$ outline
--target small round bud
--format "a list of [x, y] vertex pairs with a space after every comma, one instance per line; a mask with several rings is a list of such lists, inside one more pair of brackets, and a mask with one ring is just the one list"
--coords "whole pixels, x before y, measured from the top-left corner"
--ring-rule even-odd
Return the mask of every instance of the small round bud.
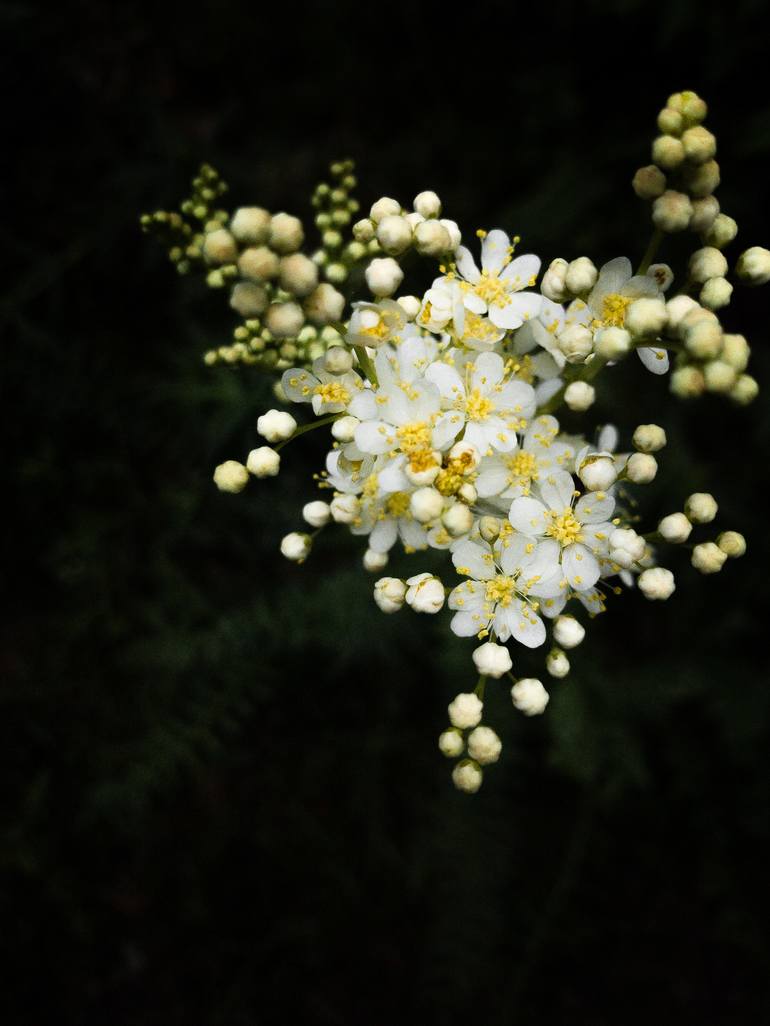
[[637, 196], [644, 200], [653, 200], [662, 195], [666, 188], [666, 176], [656, 165], [652, 164], [638, 169], [632, 181], [632, 186]]
[[705, 282], [701, 290], [699, 298], [703, 306], [711, 310], [717, 310], [729, 305], [733, 291], [733, 286], [725, 277], [714, 277]]
[[588, 409], [593, 405], [595, 398], [595, 388], [586, 382], [580, 381], [574, 381], [568, 385], [565, 391], [564, 398], [566, 404], [568, 408], [576, 412], [583, 412]]
[[204, 257], [208, 263], [218, 265], [235, 262], [238, 255], [238, 248], [234, 238], [227, 229], [220, 228], [207, 233], [204, 237], [202, 250]]
[[596, 354], [604, 360], [613, 361], [621, 359], [628, 354], [631, 348], [631, 337], [629, 332], [623, 328], [612, 326], [598, 330], [594, 339]]
[[702, 395], [705, 389], [705, 382], [702, 372], [695, 366], [685, 366], [676, 369], [671, 375], [670, 384], [671, 392], [680, 398], [687, 399]]
[[683, 128], [683, 119], [680, 112], [669, 107], [667, 107], [660, 111], [657, 120], [658, 127], [661, 132], [667, 135], [679, 136]]
[[568, 291], [574, 295], [589, 293], [596, 283], [598, 276], [598, 270], [589, 257], [580, 257], [570, 262], [566, 272], [565, 281]]
[[714, 220], [707, 232], [704, 241], [709, 245], [723, 250], [737, 236], [738, 230], [737, 222], [731, 217], [723, 213], [719, 213]]
[[450, 240], [449, 251], [453, 253], [460, 246], [462, 239], [461, 232], [456, 222], [450, 219], [441, 218], [439, 223], [446, 229]]
[[499, 518], [492, 516], [483, 516], [479, 522], [479, 532], [482, 538], [489, 543], [496, 541], [499, 536], [501, 528], [501, 522]]
[[558, 337], [558, 346], [568, 362], [573, 364], [584, 363], [586, 359], [593, 351], [593, 334], [587, 327], [577, 324], [573, 324], [564, 329]]
[[297, 422], [289, 412], [272, 409], [260, 416], [257, 421], [257, 432], [272, 443], [286, 440], [293, 435], [297, 427]]
[[654, 163], [665, 171], [670, 171], [679, 167], [685, 159], [685, 151], [682, 141], [670, 135], [661, 135], [654, 140], [652, 147], [652, 159]]
[[293, 295], [299, 297], [305, 297], [314, 290], [318, 282], [318, 269], [313, 261], [301, 253], [295, 253], [281, 259], [279, 267], [279, 279], [282, 288]]
[[661, 519], [658, 526], [658, 531], [662, 538], [669, 543], [678, 544], [686, 542], [692, 530], [692, 525], [684, 513], [678, 512], [669, 515]]
[[464, 745], [462, 733], [456, 729], [448, 729], [440, 735], [438, 743], [440, 751], [448, 758], [456, 758], [460, 756], [464, 749]]
[[481, 769], [476, 763], [465, 760], [456, 765], [452, 772], [452, 779], [456, 788], [462, 792], [472, 794], [477, 792], [482, 784], [483, 774]]
[[269, 300], [267, 291], [261, 286], [251, 282], [242, 281], [235, 284], [232, 290], [230, 298], [230, 305], [243, 319], [259, 317], [267, 308]]
[[247, 458], [247, 468], [250, 473], [257, 478], [263, 478], [275, 476], [279, 473], [280, 465], [280, 454], [271, 448], [264, 446], [251, 450]]
[[437, 218], [440, 216], [442, 207], [441, 202], [437, 194], [432, 191], [423, 191], [416, 196], [413, 203], [414, 210], [426, 219], [431, 218]]
[[714, 359], [720, 354], [722, 347], [723, 332], [718, 322], [705, 319], [700, 319], [688, 324], [686, 317], [681, 324], [684, 329], [684, 343], [687, 350], [695, 357], [702, 360]]
[[450, 723], [454, 726], [461, 729], [467, 729], [475, 727], [479, 724], [483, 711], [483, 704], [476, 694], [472, 693], [459, 693], [448, 707]]
[[470, 734], [468, 738], [468, 754], [480, 765], [492, 764], [498, 761], [502, 748], [501, 742], [495, 731], [486, 726], [477, 726]]
[[375, 237], [375, 225], [371, 219], [367, 218], [358, 221], [353, 225], [352, 232], [355, 240], [360, 243], [367, 243], [372, 241]]
[[592, 454], [584, 459], [579, 469], [579, 477], [589, 491], [603, 491], [609, 489], [615, 482], [617, 478], [617, 470], [614, 459], [610, 456], [603, 454]]
[[381, 220], [377, 227], [377, 239], [385, 253], [396, 256], [406, 251], [412, 243], [412, 229], [405, 217], [398, 215], [388, 215]]
[[550, 264], [541, 281], [541, 293], [554, 302], [561, 303], [567, 299], [569, 294], [566, 285], [566, 276], [569, 265], [564, 258], [556, 258]]
[[644, 597], [650, 600], [667, 600], [675, 590], [675, 584], [674, 575], [667, 569], [660, 567], [655, 567], [644, 570], [638, 577], [638, 586]]
[[381, 611], [387, 614], [392, 614], [400, 610], [404, 605], [407, 589], [405, 582], [399, 579], [391, 577], [383, 577], [376, 582], [374, 588], [374, 600]]
[[306, 523], [315, 528], [320, 528], [324, 526], [329, 522], [331, 515], [329, 504], [320, 500], [316, 500], [308, 503], [303, 506], [302, 515]]
[[617, 528], [610, 534], [609, 543], [611, 560], [624, 569], [628, 569], [643, 558], [646, 546], [645, 540], [632, 529], [628, 528]]
[[670, 266], [664, 263], [656, 263], [649, 266], [646, 275], [654, 280], [662, 292], [667, 291], [674, 279], [674, 274]]
[[745, 537], [741, 534], [734, 531], [727, 531], [721, 533], [717, 539], [717, 543], [720, 549], [730, 558], [737, 558], [744, 555], [747, 547]]
[[304, 231], [301, 221], [296, 217], [283, 212], [274, 215], [271, 220], [270, 231], [270, 247], [276, 252], [282, 254], [292, 253], [299, 250], [304, 240]]
[[395, 260], [390, 257], [372, 259], [366, 270], [365, 275], [368, 287], [374, 296], [381, 297], [387, 297], [392, 295], [399, 287], [403, 278], [403, 272]]
[[307, 298], [304, 303], [304, 309], [307, 317], [314, 325], [326, 325], [341, 319], [345, 304], [345, 297], [329, 283], [321, 283]]
[[434, 451], [429, 459], [421, 457], [415, 464], [410, 460], [405, 464], [403, 471], [408, 480], [417, 487], [424, 487], [433, 484], [441, 470], [442, 457], [440, 452]]
[[718, 504], [711, 493], [693, 493], [687, 499], [685, 505], [685, 513], [689, 520], [693, 523], [703, 524], [712, 522], [715, 518], [718, 511]]
[[276, 253], [264, 246], [245, 248], [241, 253], [237, 262], [238, 271], [243, 278], [259, 284], [271, 280], [277, 276], [279, 271], [279, 259]]
[[707, 233], [711, 228], [720, 210], [719, 201], [713, 196], [709, 196], [692, 201], [692, 214], [689, 227], [691, 231], [701, 234]]
[[680, 99], [680, 105], [678, 108], [682, 114], [684, 125], [689, 126], [700, 124], [705, 119], [708, 109], [706, 104], [694, 91], [684, 91], [678, 95]]
[[721, 251], [714, 247], [704, 247], [694, 252], [691, 256], [689, 262], [689, 269], [692, 280], [702, 284], [714, 277], [722, 277], [727, 273], [728, 267], [727, 261]]
[[266, 326], [273, 336], [280, 338], [296, 337], [305, 322], [303, 309], [295, 303], [288, 302], [286, 303], [273, 303], [268, 309], [265, 320]]
[[416, 227], [414, 234], [415, 243], [418, 253], [424, 256], [433, 257], [440, 257], [451, 249], [451, 240], [447, 230], [439, 221], [431, 220], [423, 222]]
[[422, 523], [428, 523], [441, 515], [443, 508], [444, 499], [439, 491], [431, 487], [422, 487], [413, 492], [410, 501], [410, 509], [415, 519]]
[[531, 678], [522, 678], [511, 688], [511, 695], [514, 707], [525, 715], [530, 716], [538, 715], [543, 713], [549, 701], [550, 696], [539, 679]]
[[682, 136], [682, 142], [686, 158], [693, 163], [700, 165], [712, 159], [716, 153], [716, 137], [707, 129], [701, 125], [687, 129]]
[[689, 197], [685, 194], [672, 190], [668, 190], [654, 201], [652, 215], [652, 219], [655, 225], [663, 231], [669, 233], [673, 233], [685, 230], [688, 226], [692, 215], [692, 207]]
[[478, 500], [478, 492], [474, 485], [469, 482], [466, 482], [461, 485], [456, 494], [458, 499], [469, 505], [473, 505]]
[[353, 356], [349, 349], [339, 346], [331, 346], [324, 355], [324, 367], [330, 373], [337, 375], [347, 373], [352, 369], [353, 363]]
[[759, 393], [759, 386], [756, 380], [751, 376], [747, 374], [741, 374], [730, 394], [730, 398], [740, 405], [747, 405], [754, 401]]
[[442, 514], [442, 522], [448, 533], [453, 537], [460, 537], [471, 531], [474, 520], [473, 515], [469, 507], [461, 502], [457, 502]]
[[221, 492], [237, 493], [243, 490], [249, 479], [249, 473], [246, 466], [236, 461], [228, 460], [216, 467], [213, 476], [214, 483]]
[[706, 390], [713, 393], [729, 393], [735, 385], [737, 378], [736, 371], [726, 362], [722, 360], [714, 360], [707, 363], [703, 368], [703, 372]]
[[401, 205], [394, 199], [387, 197], [382, 197], [371, 206], [370, 213], [370, 219], [375, 224], [379, 224], [385, 217], [395, 215], [401, 215]]
[[721, 359], [728, 363], [738, 374], [742, 373], [748, 365], [750, 354], [750, 348], [744, 336], [736, 334], [725, 334], [723, 337], [723, 347], [721, 355]]
[[678, 295], [673, 297], [666, 304], [669, 329], [677, 332], [684, 317], [693, 310], [697, 309], [698, 305], [696, 301], [687, 295]]
[[330, 504], [330, 510], [332, 518], [336, 523], [347, 524], [353, 524], [358, 519], [360, 512], [360, 502], [356, 496], [348, 494], [342, 494], [334, 498]]
[[413, 232], [419, 224], [421, 224], [425, 219], [422, 215], [416, 212], [411, 212], [403, 215], [409, 224]]
[[332, 435], [338, 442], [347, 443], [352, 442], [355, 436], [355, 431], [360, 422], [358, 418], [350, 415], [346, 415], [334, 421], [331, 428]]
[[626, 475], [630, 481], [636, 484], [646, 484], [651, 482], [655, 477], [657, 473], [658, 465], [654, 456], [650, 454], [641, 452], [636, 452], [631, 455], [627, 461], [625, 469]]
[[635, 448], [641, 452], [646, 453], [653, 453], [659, 451], [664, 448], [667, 442], [666, 434], [664, 429], [658, 425], [654, 424], [643, 424], [637, 426], [634, 432], [632, 441]]
[[567, 676], [570, 670], [570, 664], [565, 652], [554, 648], [549, 654], [546, 659], [546, 669], [549, 674], [557, 679], [561, 679]]
[[237, 241], [244, 245], [262, 245], [269, 240], [271, 216], [268, 211], [258, 207], [243, 207], [236, 210], [230, 222], [230, 230]]
[[282, 539], [280, 547], [280, 551], [285, 558], [293, 562], [302, 563], [307, 557], [311, 549], [312, 541], [309, 535], [303, 533], [291, 532]]
[[705, 197], [713, 193], [720, 184], [720, 171], [718, 163], [712, 159], [696, 166], [685, 166], [684, 175], [690, 194], [695, 198]]
[[436, 577], [429, 573], [422, 573], [407, 579], [408, 589], [406, 595], [406, 602], [415, 612], [431, 614], [435, 614], [443, 607], [445, 599], [445, 592], [442, 582]]
[[421, 306], [421, 300], [414, 296], [399, 296], [396, 301], [402, 309], [408, 321], [414, 321], [419, 313]]
[[770, 281], [770, 251], [763, 247], [756, 246], [750, 248], [742, 253], [738, 260], [736, 267], [736, 273], [745, 283], [754, 286], [763, 285]]
[[655, 337], [662, 331], [667, 322], [666, 304], [661, 298], [644, 297], [635, 300], [628, 306], [625, 319], [625, 327], [633, 337], [640, 338]]
[[498, 679], [512, 669], [512, 661], [507, 647], [493, 642], [486, 642], [474, 650], [472, 656], [474, 664], [478, 673], [483, 676], [487, 676]]
[[372, 549], [367, 549], [363, 557], [363, 565], [365, 569], [370, 572], [378, 572], [385, 568], [389, 560], [388, 553], [377, 552]]
[[691, 563], [693, 567], [703, 574], [711, 574], [719, 572], [727, 559], [727, 555], [715, 542], [707, 542], [696, 545], [693, 550], [691, 557]]
[[554, 639], [558, 645], [565, 649], [571, 649], [577, 647], [583, 640], [585, 636], [585, 629], [574, 616], [566, 615], [561, 615], [556, 618], [553, 627], [553, 635]]

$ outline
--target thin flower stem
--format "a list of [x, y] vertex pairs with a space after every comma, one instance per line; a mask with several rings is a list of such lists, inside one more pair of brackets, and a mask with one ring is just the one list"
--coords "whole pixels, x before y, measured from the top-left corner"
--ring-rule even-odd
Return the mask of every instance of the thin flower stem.
[[300, 436], [339, 419], [343, 415], [340, 413], [335, 413], [326, 416], [315, 421], [297, 428], [290, 438], [275, 446], [275, 452], [279, 451], [291, 442]]
[[653, 233], [647, 248], [637, 271], [636, 275], [644, 275], [653, 261], [662, 242], [664, 237], [664, 233], [660, 228], [656, 228]]
[[474, 692], [478, 697], [483, 702], [485, 690], [487, 678], [485, 675], [480, 675], [479, 679], [475, 688]]
[[355, 352], [360, 366], [368, 379], [375, 388], [379, 385], [374, 365], [364, 346], [352, 346]]

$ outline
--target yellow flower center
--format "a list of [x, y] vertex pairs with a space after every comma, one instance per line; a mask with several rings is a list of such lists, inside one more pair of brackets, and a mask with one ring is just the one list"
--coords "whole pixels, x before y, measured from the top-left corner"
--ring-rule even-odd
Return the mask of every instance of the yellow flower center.
[[385, 504], [385, 508], [388, 515], [395, 518], [405, 516], [409, 509], [410, 499], [408, 492], [396, 492], [388, 497]]
[[324, 404], [340, 403], [344, 404], [350, 401], [350, 392], [339, 382], [334, 381], [317, 385], [314, 390], [314, 395], [318, 395]]
[[571, 509], [567, 509], [562, 515], [552, 516], [552, 519], [546, 530], [546, 534], [554, 538], [563, 546], [582, 541], [581, 529], [582, 531], [582, 524], [577, 519]]
[[425, 422], [416, 422], [404, 425], [398, 428], [396, 433], [402, 451], [406, 453], [410, 453], [429, 448], [431, 439], [431, 433], [429, 425]]
[[381, 316], [375, 324], [362, 328], [359, 334], [381, 341], [388, 338], [390, 330], [385, 320]]
[[504, 307], [510, 303], [510, 299], [504, 283], [496, 274], [492, 274], [486, 271], [483, 271], [478, 282], [474, 285], [473, 290], [477, 296], [490, 306]]
[[474, 421], [482, 421], [488, 418], [494, 407], [492, 401], [487, 397], [482, 394], [478, 388], [474, 388], [468, 395], [466, 401], [466, 410], [468, 419]]
[[625, 320], [626, 310], [632, 301], [631, 297], [627, 297], [616, 293], [610, 293], [603, 300], [602, 321], [604, 326], [623, 327]]
[[485, 598], [487, 603], [491, 605], [498, 604], [504, 607], [509, 607], [516, 595], [515, 582], [513, 578], [501, 575], [499, 575], [486, 583], [485, 588]]
[[413, 473], [420, 473], [432, 469], [437, 465], [437, 461], [433, 451], [429, 449], [420, 449], [414, 451], [410, 454], [409, 461], [410, 468]]
[[464, 332], [462, 338], [463, 341], [470, 339], [481, 341], [493, 342], [499, 337], [500, 331], [489, 320], [469, 311], [465, 311], [465, 317]]

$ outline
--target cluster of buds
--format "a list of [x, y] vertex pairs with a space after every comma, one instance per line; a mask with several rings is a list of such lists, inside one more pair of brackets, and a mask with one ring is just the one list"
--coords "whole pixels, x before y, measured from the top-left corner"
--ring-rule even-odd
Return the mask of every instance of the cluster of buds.
[[[633, 187], [653, 204], [654, 236], [636, 271], [625, 256], [597, 265], [589, 256], [553, 260], [538, 283], [542, 262], [502, 230], [476, 231], [481, 261], [463, 243], [456, 223], [442, 218], [442, 203], [432, 190], [418, 193], [409, 212], [396, 200], [383, 196], [352, 227], [354, 179], [349, 161], [332, 165], [332, 183], [318, 186], [312, 199], [323, 246], [309, 258], [300, 251], [305, 233], [298, 219], [249, 206], [223, 217], [199, 204], [202, 228], [187, 245], [230, 291], [231, 303], [244, 318], [231, 345], [208, 361], [255, 362], [282, 373], [274, 391], [279, 402], [303, 407], [315, 418], [304, 424], [284, 409], [269, 409], [256, 423], [261, 443], [243, 461], [227, 460], [216, 468], [213, 481], [222, 492], [240, 492], [252, 481], [279, 475], [284, 447], [311, 430], [326, 429], [330, 437], [324, 468], [315, 475], [322, 497], [304, 502], [301, 526], [280, 540], [282, 555], [295, 565], [306, 562], [321, 532], [343, 529], [363, 539], [363, 569], [381, 575], [395, 546], [410, 556], [429, 550], [444, 554], [453, 583], [419, 566], [411, 576], [378, 576], [373, 601], [388, 616], [405, 609], [424, 617], [452, 614], [448, 627], [458, 637], [476, 639], [471, 656], [478, 683], [452, 700], [438, 748], [454, 762], [452, 779], [459, 790], [474, 793], [502, 752], [498, 733], [483, 719], [486, 688], [505, 678], [514, 708], [526, 716], [540, 715], [580, 657], [588, 620], [604, 612], [611, 597], [631, 588], [647, 601], [668, 601], [676, 590], [675, 572], [666, 565], [684, 548], [695, 571], [709, 576], [746, 551], [744, 536], [730, 529], [698, 541], [691, 535], [717, 518], [717, 501], [707, 492], [693, 493], [676, 512], [653, 516], [645, 531], [635, 492], [655, 480], [668, 435], [658, 422], [635, 425], [624, 450], [618, 427], [590, 423], [567, 433], [554, 414], [562, 408], [581, 415], [590, 410], [601, 385], [612, 388], [612, 368], [634, 352], [653, 374], [666, 375], [677, 398], [713, 391], [744, 405], [759, 391], [747, 368], [750, 348], [742, 334], [726, 332], [716, 312], [728, 306], [729, 268], [722, 249], [735, 234], [712, 194], [719, 178], [714, 137], [703, 125], [706, 106], [693, 92], [673, 95], [658, 120], [661, 134], [652, 147], [655, 164], [636, 173]], [[690, 227], [701, 238], [678, 281], [671, 266], [652, 262], [666, 232]], [[437, 261], [439, 276], [429, 279], [421, 295], [400, 294], [405, 260], [415, 255]], [[770, 253], [756, 246], [737, 260], [736, 278], [758, 285], [770, 278]], [[173, 218], [158, 221], [164, 232], [185, 233]]]

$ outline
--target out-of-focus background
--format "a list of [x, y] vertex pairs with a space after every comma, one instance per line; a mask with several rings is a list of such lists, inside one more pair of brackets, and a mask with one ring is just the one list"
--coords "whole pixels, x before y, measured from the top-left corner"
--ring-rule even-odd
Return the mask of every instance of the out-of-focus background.
[[[597, 409], [604, 420], [662, 422], [670, 435], [658, 482], [642, 494], [643, 509], [673, 512], [691, 490], [714, 490], [723, 526], [746, 534], [750, 553], [707, 580], [676, 553], [677, 594], [663, 606], [627, 594], [595, 622], [544, 716], [530, 721], [513, 712], [505, 685], [492, 690], [488, 705], [506, 747], [475, 799], [456, 793], [435, 743], [450, 699], [470, 683], [469, 645], [451, 637], [445, 617], [383, 616], [374, 608], [357, 541], [325, 534], [302, 569], [278, 556], [279, 537], [298, 526], [325, 443], [314, 435], [287, 451], [283, 474], [236, 497], [216, 493], [211, 469], [256, 444], [255, 420], [272, 398], [258, 372], [203, 368], [203, 350], [229, 340], [232, 324], [222, 295], [177, 277], [158, 246], [138, 232], [139, 213], [178, 201], [201, 160], [213, 162], [231, 184], [230, 200], [310, 216], [309, 194], [332, 158], [356, 158], [364, 208], [383, 193], [403, 200], [432, 187], [465, 230], [503, 226], [541, 256], [641, 257], [649, 232], [648, 212], [628, 183], [648, 155], [657, 111], [672, 90], [693, 87], [709, 101], [723, 169], [722, 205], [741, 225], [731, 252], [770, 241], [766, 200], [770, 135], [764, 3], [739, 0], [727, 6], [642, 2], [529, 5], [486, 3], [434, 12], [345, 3], [281, 9], [233, 0], [180, 8], [77, 2], [53, 8], [23, 0], [0, 7], [3, 114], [2, 298], [4, 499], [1, 736], [3, 1023], [12, 1024], [222, 1024], [564, 1023], [753, 1022], [768, 1010], [768, 846], [767, 501], [770, 418], [765, 398], [744, 410], [712, 397], [685, 406], [633, 361], [615, 371]], [[768, 388], [770, 290], [738, 290], [725, 322], [750, 338], [755, 376]], [[396, 558], [393, 573], [429, 565]]]

